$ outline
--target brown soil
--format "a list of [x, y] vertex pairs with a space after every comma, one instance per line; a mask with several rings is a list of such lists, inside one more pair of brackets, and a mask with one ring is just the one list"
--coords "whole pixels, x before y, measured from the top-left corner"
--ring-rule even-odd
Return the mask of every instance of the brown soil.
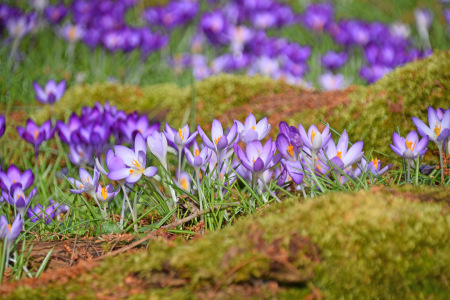
[[226, 124], [232, 123], [234, 119], [240, 118], [245, 111], [245, 115], [252, 113], [261, 113], [267, 116], [269, 124], [278, 124], [283, 121], [296, 114], [305, 110], [321, 108], [325, 107], [328, 113], [338, 105], [349, 103], [349, 94], [355, 90], [355, 87], [349, 87], [348, 89], [341, 91], [324, 92], [314, 91], [304, 91], [300, 94], [296, 89], [279, 94], [260, 95], [252, 99], [247, 103], [242, 106], [231, 109], [217, 118], [222, 122]]

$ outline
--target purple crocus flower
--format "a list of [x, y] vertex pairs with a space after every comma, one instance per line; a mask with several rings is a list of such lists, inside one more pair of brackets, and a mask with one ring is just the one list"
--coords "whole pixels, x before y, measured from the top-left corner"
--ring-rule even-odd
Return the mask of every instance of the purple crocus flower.
[[0, 237], [5, 240], [8, 244], [8, 248], [11, 246], [15, 239], [19, 236], [23, 226], [23, 219], [21, 214], [19, 213], [14, 220], [13, 224], [9, 224], [5, 216], [3, 215], [0, 216]]
[[[299, 141], [301, 144], [301, 140], [300, 135], [297, 130], [292, 139], [288, 136], [283, 133], [281, 133], [278, 135], [275, 143], [278, 150], [283, 157], [281, 161], [284, 170], [286, 170], [289, 175], [296, 184], [301, 184], [303, 177], [302, 166], [299, 159], [299, 155], [301, 150], [302, 144], [299, 145]], [[294, 130], [297, 129], [293, 126]]]
[[67, 124], [67, 125], [63, 122], [58, 120], [56, 123], [56, 128], [60, 137], [61, 141], [67, 144], [75, 144], [80, 142], [78, 137], [77, 134], [78, 130], [82, 127], [82, 122], [76, 113], [72, 113]]
[[96, 157], [96, 166], [100, 173], [101, 173], [107, 177], [108, 173], [116, 169], [122, 169], [126, 167], [121, 158], [115, 155], [113, 151], [109, 148], [105, 156], [105, 162], [109, 172], [105, 170], [98, 159]]
[[237, 131], [239, 132], [240, 138], [243, 142], [247, 144], [249, 142], [256, 140], [260, 141], [266, 137], [270, 131], [271, 126], [268, 122], [267, 117], [263, 117], [257, 124], [255, 116], [250, 112], [246, 119], [244, 125], [240, 121], [234, 120], [237, 125]]
[[86, 164], [91, 165], [93, 161], [92, 156], [94, 150], [92, 146], [83, 144], [70, 144], [68, 157], [72, 163], [79, 166], [80, 165]]
[[37, 82], [33, 82], [33, 86], [36, 93], [36, 100], [44, 104], [53, 104], [61, 99], [64, 93], [66, 88], [66, 84], [65, 80], [63, 80], [58, 84], [53, 80], [49, 80], [46, 84], [44, 88], [44, 90]]
[[167, 158], [168, 144], [166, 136], [162, 133], [155, 131], [154, 132], [150, 134], [147, 138], [147, 144], [151, 152], [160, 162], [163, 166], [163, 167], [167, 169]]
[[329, 125], [327, 125], [321, 134], [318, 129], [315, 125], [311, 125], [307, 133], [301, 124], [299, 124], [299, 132], [303, 142], [304, 146], [311, 150], [311, 154], [315, 157], [315, 156], [319, 150], [327, 145], [331, 138], [331, 134], [329, 131]]
[[255, 174], [259, 177], [264, 171], [273, 167], [279, 162], [281, 158], [281, 154], [274, 155], [276, 148], [275, 142], [270, 138], [263, 147], [260, 141], [256, 140], [248, 143], [246, 147], [246, 151], [245, 154], [238, 144], [234, 144], [233, 148], [234, 148], [235, 153], [243, 165], [250, 171]]
[[39, 146], [45, 141], [49, 140], [53, 135], [55, 131], [55, 128], [51, 128], [51, 120], [44, 122], [39, 128], [36, 123], [30, 119], [28, 119], [24, 128], [20, 126], [17, 127], [17, 131], [20, 137], [21, 137], [26, 141], [34, 146], [35, 150], [35, 156], [37, 156], [39, 150]]
[[228, 27], [229, 26], [222, 12], [217, 10], [217, 11], [206, 13], [203, 15], [201, 20], [200, 25], [205, 35], [211, 43], [216, 44], [225, 44], [229, 42]]
[[13, 39], [17, 39], [17, 40], [21, 39], [33, 29], [36, 23], [36, 21], [37, 15], [33, 13], [33, 14], [26, 15], [22, 15], [11, 17], [7, 20], [6, 24], [9, 34]]
[[46, 7], [44, 12], [47, 19], [50, 23], [55, 24], [59, 23], [65, 16], [67, 14], [68, 10], [68, 8], [62, 3], [60, 3], [56, 5], [50, 5]]
[[6, 127], [5, 122], [6, 124], [5, 120], [5, 116], [4, 115], [0, 115], [0, 137], [2, 137], [5, 131]]
[[408, 161], [411, 162], [419, 156], [423, 156], [427, 151], [427, 147], [429, 139], [427, 135], [419, 141], [418, 135], [416, 131], [411, 131], [405, 138], [401, 137], [394, 131], [393, 138], [393, 144], [390, 145], [391, 149], [398, 155], [404, 158]]
[[358, 162], [358, 167], [359, 173], [355, 173], [355, 176], [359, 176], [362, 172], [369, 172], [375, 175], [381, 176], [391, 169], [393, 164], [390, 164], [382, 168], [381, 169], [381, 164], [379, 159], [375, 158], [371, 159], [369, 163], [363, 158], [361, 158], [361, 162], [359, 164]]
[[187, 124], [183, 127], [178, 129], [178, 131], [172, 128], [166, 123], [166, 130], [163, 132], [166, 137], [169, 145], [176, 149], [179, 152], [181, 152], [185, 146], [189, 145], [192, 141], [193, 142], [198, 133], [197, 131], [191, 134], [189, 128], [188, 124]]
[[114, 189], [113, 185], [109, 184], [103, 188], [99, 183], [96, 188], [96, 192], [95, 194], [98, 201], [105, 203], [110, 201], [120, 192], [120, 188], [117, 188], [115, 192]]
[[429, 127], [422, 121], [416, 117], [412, 117], [413, 123], [417, 126], [418, 132], [421, 136], [428, 136], [429, 139], [437, 144], [437, 145], [442, 147], [443, 142], [450, 136], [450, 109], [448, 109], [443, 115], [441, 119], [437, 112], [429, 105], [428, 112], [428, 117]]
[[326, 91], [328, 91], [341, 90], [344, 86], [344, 78], [343, 74], [337, 74], [328, 73], [321, 75], [319, 78], [319, 83], [322, 89]]
[[44, 210], [44, 208], [41, 204], [37, 204], [34, 208], [28, 208], [27, 213], [28, 218], [34, 223], [35, 222], [39, 220], [43, 221], [46, 225], [50, 223], [55, 217], [56, 213], [56, 209], [55, 205], [50, 205], [46, 208]]
[[126, 167], [111, 170], [107, 177], [112, 180], [120, 180], [124, 179], [128, 183], [135, 183], [144, 175], [148, 177], [153, 177], [157, 172], [157, 167], [151, 166], [146, 168], [146, 144], [144, 139], [141, 134], [137, 134], [135, 140], [135, 144], [134, 151], [124, 146], [120, 145], [114, 145], [114, 151], [117, 157], [121, 158]]
[[198, 171], [202, 167], [208, 163], [211, 157], [212, 153], [211, 149], [205, 146], [200, 150], [199, 146], [198, 146], [197, 142], [194, 142], [193, 149], [193, 154], [187, 147], [185, 150], [186, 158], [189, 164], [193, 167]]
[[20, 183], [16, 183], [11, 186], [8, 197], [6, 199], [10, 205], [15, 206], [17, 210], [18, 211], [22, 214], [24, 214], [26, 209], [30, 203], [31, 200], [37, 192], [37, 188], [36, 187], [29, 193], [28, 197], [26, 197], [24, 192]]
[[150, 125], [149, 118], [145, 115], [140, 116], [136, 113], [127, 116], [127, 119], [121, 123], [120, 128], [121, 132], [125, 137], [125, 142], [130, 143], [133, 141], [137, 133], [143, 134], [142, 135], [145, 140], [151, 134], [158, 131], [160, 127], [160, 123], [158, 122]]
[[361, 77], [365, 79], [368, 83], [373, 83], [387, 74], [392, 70], [391, 68], [377, 64], [377, 65], [368, 66], [364, 66], [360, 69], [360, 73]]
[[236, 143], [239, 138], [239, 134], [236, 138], [237, 130], [237, 125], [235, 122], [229, 131], [227, 135], [224, 134], [223, 128], [221, 123], [215, 118], [212, 123], [211, 134], [212, 139], [211, 141], [202, 129], [199, 124], [197, 127], [198, 131], [205, 145], [216, 153], [220, 164], [222, 153], [232, 147], [234, 143]]
[[347, 53], [343, 52], [339, 52], [329, 51], [323, 55], [321, 59], [322, 65], [326, 67], [327, 69], [331, 71], [337, 69], [341, 67], [346, 63], [347, 59]]
[[59, 33], [61, 37], [70, 43], [74, 43], [78, 41], [82, 38], [85, 33], [85, 30], [81, 25], [75, 24], [76, 25], [68, 24], [59, 29]]
[[355, 143], [348, 150], [349, 141], [347, 132], [344, 130], [340, 137], [337, 146], [331, 138], [324, 148], [319, 154], [319, 158], [325, 165], [329, 161], [343, 170], [351, 166], [361, 159], [364, 153], [362, 150], [363, 148], [363, 141], [359, 141]]
[[49, 200], [51, 205], [55, 205], [54, 206], [56, 209], [56, 215], [58, 215], [62, 213], [64, 214], [65, 213], [70, 212], [70, 207], [66, 204], [57, 202], [52, 199]]
[[333, 9], [332, 5], [325, 3], [318, 4], [312, 4], [307, 7], [302, 17], [303, 24], [314, 31], [319, 32], [321, 31], [328, 25], [333, 21], [334, 15]]
[[95, 191], [96, 187], [98, 184], [99, 176], [99, 172], [95, 166], [94, 171], [94, 176], [92, 177], [89, 172], [82, 168], [79, 169], [79, 177], [81, 181], [79, 181], [73, 178], [69, 177], [67, 178], [71, 184], [76, 188], [74, 189], [70, 189], [71, 192], [76, 194], [80, 194], [85, 192], [89, 194], [91, 194]]
[[180, 183], [177, 183], [179, 187], [188, 192], [192, 191], [191, 190], [191, 178], [189, 174], [189, 173], [183, 171], [179, 173], [179, 172], [177, 169], [176, 176], [176, 181]]
[[31, 169], [25, 170], [22, 174], [20, 171], [14, 164], [11, 164], [6, 172], [0, 171], [0, 187], [2, 190], [2, 192], [8, 192], [11, 188], [12, 184], [20, 183], [23, 190], [27, 190], [33, 184], [34, 180], [34, 176]]

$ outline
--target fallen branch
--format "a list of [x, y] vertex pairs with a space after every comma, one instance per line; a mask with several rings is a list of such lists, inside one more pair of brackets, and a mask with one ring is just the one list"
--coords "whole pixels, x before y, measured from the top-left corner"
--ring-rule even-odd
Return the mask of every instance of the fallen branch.
[[[157, 231], [153, 231], [147, 235], [139, 240], [129, 245], [115, 251], [109, 252], [92, 260], [93, 261], [98, 261], [110, 256], [114, 256], [127, 251], [141, 244], [150, 239], [156, 235]], [[165, 229], [176, 227], [192, 220], [202, 215], [211, 212], [211, 207], [206, 209], [197, 211], [189, 216], [166, 225], [159, 227]], [[241, 203], [239, 202], [233, 202], [228, 204], [222, 205], [218, 205], [214, 206], [214, 209], [224, 208], [236, 205]]]

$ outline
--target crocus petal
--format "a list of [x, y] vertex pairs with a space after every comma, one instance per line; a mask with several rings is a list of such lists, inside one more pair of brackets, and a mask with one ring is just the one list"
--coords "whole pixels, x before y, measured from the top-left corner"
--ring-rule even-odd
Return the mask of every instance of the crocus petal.
[[437, 136], [437, 141], [443, 141], [447, 139], [450, 135], [450, 129], [446, 128], [439, 134], [438, 138]]
[[265, 166], [263, 161], [259, 156], [255, 161], [253, 165], [253, 169], [255, 172], [259, 172], [263, 170]]
[[194, 157], [190, 151], [190, 150], [186, 148], [185, 151], [186, 158], [189, 164], [193, 166], [194, 166]]
[[404, 149], [403, 151], [395, 146], [391, 144], [390, 146], [393, 152], [400, 156], [401, 158], [403, 155]]
[[[393, 140], [394, 146], [402, 152], [405, 150], [406, 150], [405, 140], [399, 136], [395, 131], [393, 134]], [[399, 154], [400, 156], [402, 155], [400, 154]]]
[[127, 166], [131, 166], [133, 165], [133, 161], [136, 160], [136, 156], [135, 152], [124, 146], [120, 145], [116, 145], [115, 144], [114, 149], [116, 156], [120, 157]]
[[343, 158], [347, 152], [348, 146], [349, 141], [347, 132], [344, 130], [339, 139], [337, 146], [337, 151], [341, 151], [342, 153]]
[[258, 140], [258, 134], [255, 130], [251, 129], [247, 130], [248, 129], [244, 129], [241, 133], [241, 140], [245, 143], [247, 144], [248, 143], [255, 140]]
[[223, 135], [223, 128], [221, 122], [216, 119], [214, 119], [212, 123], [211, 132], [211, 137], [214, 141], [217, 139], [221, 138]]
[[355, 143], [354, 143], [345, 156], [344, 158], [343, 156], [343, 161], [345, 165], [345, 167], [349, 166], [359, 161], [362, 156], [363, 141], [359, 141]]
[[156, 175], [158, 170], [157, 167], [151, 166], [147, 168], [146, 168], [143, 173], [144, 175], [148, 177], [152, 177]]
[[270, 126], [268, 123], [267, 117], [265, 117], [259, 121], [256, 126], [256, 130], [258, 133], [258, 138], [259, 140], [264, 139], [264, 138], [268, 133], [268, 127], [270, 131]]
[[141, 178], [142, 177], [142, 173], [138, 172], [134, 172], [130, 174], [128, 175], [130, 176], [126, 177], [126, 182], [129, 183], [134, 183], [138, 182]]
[[200, 135], [204, 143], [207, 147], [211, 149], [215, 149], [215, 145], [211, 141], [205, 133], [200, 126], [199, 124], [197, 127], [197, 131]]
[[244, 124], [245, 128], [250, 128], [254, 126], [256, 126], [256, 120], [255, 116], [251, 113], [250, 112], [246, 119]]
[[135, 153], [138, 153], [140, 151], [144, 152], [145, 155], [147, 147], [147, 146], [143, 137], [140, 133], [138, 133], [135, 138]]
[[438, 117], [436, 112], [430, 105], [428, 108], [428, 114], [429, 128], [434, 128], [436, 123], [438, 122]]
[[218, 141], [217, 145], [217, 149], [220, 151], [222, 151], [224, 149], [228, 146], [228, 140], [226, 136], [224, 134]]
[[107, 177], [112, 180], [121, 180], [128, 177], [130, 174], [131, 169], [129, 168], [124, 168], [120, 169], [117, 169], [110, 172]]
[[433, 139], [435, 135], [433, 131], [422, 121], [418, 118], [416, 117], [412, 117], [412, 120], [415, 125], [416, 126], [418, 131], [421, 136], [428, 136]]

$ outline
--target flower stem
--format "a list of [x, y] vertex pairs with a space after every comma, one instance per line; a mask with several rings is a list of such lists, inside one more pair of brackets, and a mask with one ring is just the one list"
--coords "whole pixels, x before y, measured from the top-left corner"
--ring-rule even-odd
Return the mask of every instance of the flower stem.
[[441, 185], [445, 184], [444, 183], [444, 173], [443, 156], [442, 145], [438, 146], [440, 160], [440, 164], [441, 178]]
[[179, 146], [178, 151], [179, 149], [178, 154], [178, 168], [177, 181], [177, 185], [180, 186], [181, 169], [181, 162], [182, 152], [182, 148], [181, 150]]
[[267, 185], [267, 184], [264, 179], [262, 175], [260, 176], [259, 177], [259, 178], [263, 184], [265, 188], [274, 199], [279, 203], [281, 203], [281, 200], [274, 194], [276, 193], [273, 193]]
[[[199, 172], [201, 171], [197, 170], [196, 171], [196, 179], [198, 192], [199, 194], [200, 210], [203, 210], [203, 196], [200, 184], [200, 179]], [[204, 221], [204, 217], [205, 216], [201, 215], [201, 221]]]
[[122, 189], [125, 195], [128, 206], [132, 215], [133, 222], [135, 222], [136, 221], [134, 215], [133, 210], [131, 206], [131, 204], [126, 192], [125, 185], [122, 185]]
[[407, 158], [407, 182], [409, 185], [410, 181], [410, 171], [411, 165], [410, 167], [411, 163], [411, 160], [408, 160]]

